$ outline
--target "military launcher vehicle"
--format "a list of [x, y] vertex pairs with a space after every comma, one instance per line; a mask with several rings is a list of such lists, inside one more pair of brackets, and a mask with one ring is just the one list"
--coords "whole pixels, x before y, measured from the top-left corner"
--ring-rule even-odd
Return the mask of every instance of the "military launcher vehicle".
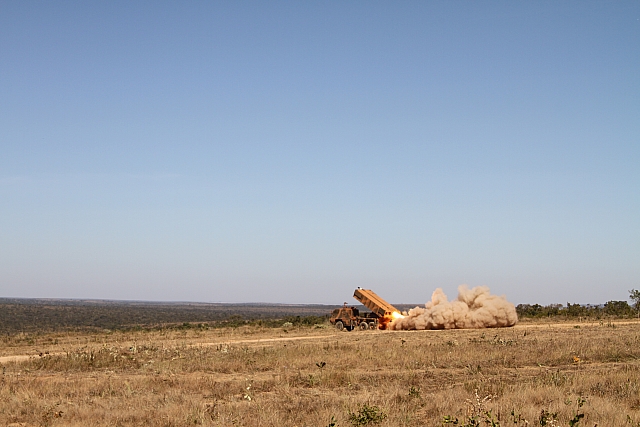
[[350, 331], [356, 328], [363, 330], [372, 329], [385, 329], [387, 324], [395, 317], [401, 316], [400, 311], [377, 295], [373, 291], [360, 288], [357, 288], [352, 296], [366, 307], [372, 311], [370, 312], [361, 313], [359, 309], [353, 306], [348, 307], [346, 301], [343, 307], [333, 310], [330, 319], [330, 323], [334, 325], [338, 330], [345, 330]]

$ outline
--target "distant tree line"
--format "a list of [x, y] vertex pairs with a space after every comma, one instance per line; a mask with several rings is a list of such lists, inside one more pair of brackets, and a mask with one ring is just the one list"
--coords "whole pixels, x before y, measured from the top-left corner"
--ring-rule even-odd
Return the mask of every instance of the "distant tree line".
[[608, 317], [627, 318], [640, 316], [640, 291], [633, 289], [629, 291], [629, 298], [632, 302], [631, 306], [627, 301], [609, 301], [603, 305], [577, 304], [573, 304], [568, 302], [566, 306], [559, 304], [553, 304], [544, 306], [539, 304], [520, 304], [515, 307], [519, 318], [569, 317], [567, 318], [583, 317], [599, 319]]
[[267, 327], [280, 327], [285, 323], [295, 326], [311, 326], [328, 322], [329, 314], [336, 306], [320, 305], [216, 304], [103, 302], [32, 300], [0, 299], [0, 334], [85, 330], [99, 331], [104, 330], [130, 330], [168, 328], [175, 329], [203, 329], [252, 325]]

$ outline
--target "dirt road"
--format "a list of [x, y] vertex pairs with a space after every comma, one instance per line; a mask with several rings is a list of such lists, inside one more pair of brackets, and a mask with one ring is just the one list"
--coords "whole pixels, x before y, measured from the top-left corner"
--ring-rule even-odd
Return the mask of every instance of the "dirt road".
[[[296, 336], [251, 339], [237, 338], [219, 338], [211, 341], [193, 342], [186, 344], [190, 347], [205, 347], [225, 345], [241, 345], [264, 344], [293, 341], [332, 339], [347, 339], [350, 337], [361, 337], [362, 335], [358, 332], [338, 332], [333, 330], [331, 334]], [[563, 329], [581, 327], [592, 327], [603, 326], [600, 321], [577, 321], [572, 321], [548, 323], [528, 322], [518, 324], [511, 328], [505, 328], [500, 330], [509, 331], [507, 330], [517, 331], [546, 328], [557, 329]], [[0, 356], [0, 364], [16, 362], [21, 362], [45, 356], [59, 356], [67, 354], [64, 351], [40, 352], [35, 351], [31, 354], [20, 354]], [[398, 334], [410, 334], [417, 331], [369, 331], [365, 333], [367, 337], [372, 337], [377, 334], [391, 333]], [[609, 322], [613, 325], [624, 325], [635, 324], [640, 325], [640, 321], [636, 320], [618, 320], [620, 321]], [[438, 330], [420, 331], [438, 333]], [[274, 330], [274, 334], [282, 331]], [[492, 331], [497, 331], [497, 329], [492, 329]]]

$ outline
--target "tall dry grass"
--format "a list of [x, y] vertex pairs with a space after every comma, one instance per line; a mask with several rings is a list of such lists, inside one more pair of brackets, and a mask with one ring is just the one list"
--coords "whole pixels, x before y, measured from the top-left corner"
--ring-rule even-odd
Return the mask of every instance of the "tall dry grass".
[[140, 425], [183, 426], [191, 425], [302, 426], [352, 425], [362, 407], [381, 410], [380, 426], [442, 426], [445, 415], [459, 420], [460, 425], [477, 411], [477, 396], [499, 425], [514, 425], [513, 417], [521, 417], [517, 425], [540, 425], [541, 413], [556, 414], [557, 425], [566, 425], [576, 415], [578, 398], [586, 399], [578, 426], [640, 426], [640, 324], [586, 323], [557, 325], [529, 324], [507, 329], [397, 332], [374, 331], [342, 333], [326, 328], [275, 330], [256, 327], [221, 330], [158, 331], [118, 333], [41, 335], [34, 340], [5, 337], [2, 354], [39, 354], [29, 361], [3, 363], [0, 384], [0, 426], [15, 423], [37, 426], [61, 425], [132, 426]]

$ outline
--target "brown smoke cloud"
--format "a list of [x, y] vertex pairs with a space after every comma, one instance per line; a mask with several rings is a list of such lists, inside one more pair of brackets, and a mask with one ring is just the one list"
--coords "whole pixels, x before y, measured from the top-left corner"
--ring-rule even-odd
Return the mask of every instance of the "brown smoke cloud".
[[481, 286], [470, 289], [464, 284], [458, 287], [458, 296], [457, 300], [449, 302], [442, 289], [438, 288], [433, 292], [431, 300], [425, 304], [425, 308], [419, 307], [409, 310], [405, 317], [393, 320], [389, 325], [388, 329], [398, 330], [452, 329], [508, 327], [516, 324], [517, 320], [517, 313], [514, 305], [506, 300], [504, 296], [491, 295], [488, 287]]

